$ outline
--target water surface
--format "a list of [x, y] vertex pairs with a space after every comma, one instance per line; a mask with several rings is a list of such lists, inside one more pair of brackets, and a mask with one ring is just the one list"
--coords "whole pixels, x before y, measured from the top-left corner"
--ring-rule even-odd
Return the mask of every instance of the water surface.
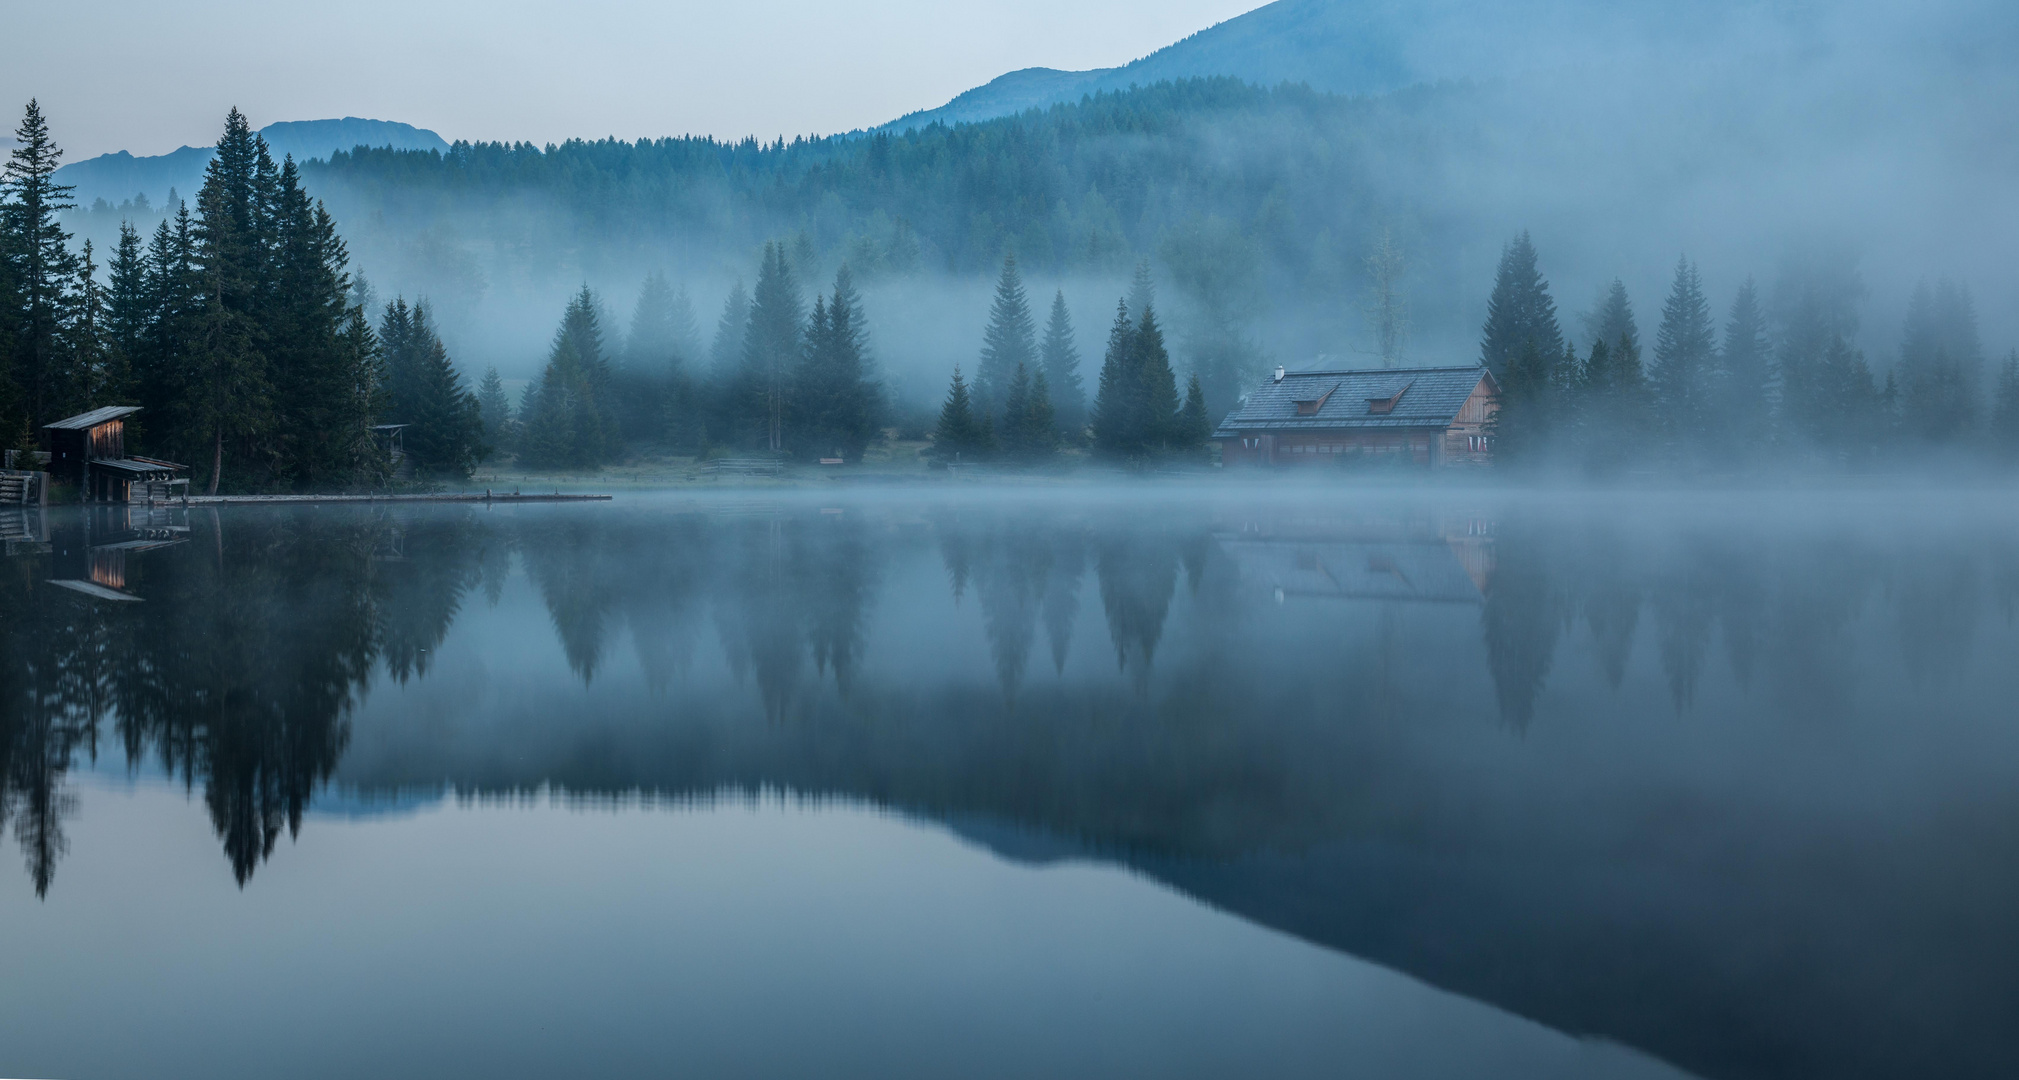
[[52, 1076], [805, 1075], [2003, 1076], [2019, 1070], [2019, 807], [2013, 690], [2019, 515], [1977, 495], [1416, 496], [1290, 491], [1209, 494], [1139, 491], [648, 497], [595, 506], [298, 507], [31, 516], [2, 523], [0, 776], [18, 859], [0, 873], [0, 1074]]

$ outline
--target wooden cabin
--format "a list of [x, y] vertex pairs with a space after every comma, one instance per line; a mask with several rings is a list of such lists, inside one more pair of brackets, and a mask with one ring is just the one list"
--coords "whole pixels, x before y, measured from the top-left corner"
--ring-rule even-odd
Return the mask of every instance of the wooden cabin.
[[148, 502], [165, 500], [187, 494], [187, 467], [152, 458], [127, 455], [125, 444], [125, 419], [141, 410], [135, 406], [110, 406], [44, 425], [44, 435], [50, 458], [47, 469], [54, 480], [74, 485], [88, 502]]
[[1358, 461], [1398, 461], [1431, 468], [1487, 464], [1491, 459], [1490, 420], [1498, 405], [1499, 385], [1483, 365], [1466, 367], [1288, 372], [1279, 367], [1271, 379], [1253, 391], [1220, 424], [1215, 433], [1226, 467], [1265, 465], [1303, 467]]

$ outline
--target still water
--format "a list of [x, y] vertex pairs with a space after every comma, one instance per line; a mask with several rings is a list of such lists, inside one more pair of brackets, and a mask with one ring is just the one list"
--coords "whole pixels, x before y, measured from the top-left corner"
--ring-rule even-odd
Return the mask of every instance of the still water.
[[1140, 491], [628, 497], [610, 505], [0, 512], [0, 806], [13, 855], [0, 864], [0, 1075], [57, 1077], [834, 1076], [1970, 1077], [2019, 1075], [2019, 510], [1984, 494], [1625, 496]]

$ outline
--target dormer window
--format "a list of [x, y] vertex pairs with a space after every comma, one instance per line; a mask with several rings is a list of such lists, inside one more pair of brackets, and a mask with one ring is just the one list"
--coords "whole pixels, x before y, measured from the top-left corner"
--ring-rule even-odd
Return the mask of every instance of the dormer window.
[[1368, 397], [1368, 413], [1372, 415], [1385, 415], [1392, 412], [1414, 380], [1394, 390], [1392, 394], [1381, 397]]
[[1317, 398], [1299, 399], [1293, 399], [1297, 416], [1314, 416], [1319, 412], [1332, 394], [1338, 389], [1339, 383], [1335, 383]]

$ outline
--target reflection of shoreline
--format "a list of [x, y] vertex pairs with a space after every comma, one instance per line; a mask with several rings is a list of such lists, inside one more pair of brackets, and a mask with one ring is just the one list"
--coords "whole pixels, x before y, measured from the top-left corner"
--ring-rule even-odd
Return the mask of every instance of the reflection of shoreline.
[[[1971, 537], [1705, 532], [1680, 524], [1351, 518], [1066, 514], [828, 515], [805, 511], [742, 515], [279, 512], [198, 525], [197, 540], [130, 559], [142, 605], [92, 605], [22, 579], [0, 585], [9, 663], [56, 716], [10, 706], [5, 737], [13, 818], [60, 827], [61, 771], [33, 767], [104, 737], [200, 792], [235, 873], [247, 876], [305, 817], [391, 817], [456, 799], [513, 801], [535, 791], [581, 806], [685, 804], [771, 792], [858, 802], [937, 821], [1014, 859], [1091, 858], [1123, 864], [1251, 920], [1372, 959], [1570, 1031], [1600, 1031], [1714, 1073], [1758, 1071], [1784, 1058], [1847, 1073], [1853, 1051], [1882, 1061], [1902, 1015], [1940, 1035], [1954, 1058], [2019, 1054], [1970, 1009], [2013, 990], [1996, 922], [2013, 900], [2013, 844], [1992, 826], [2010, 797], [1939, 755], [1960, 745], [1978, 762], [2010, 758], [1999, 727], [1973, 712], [2014, 688], [1976, 636], [2012, 635], [1982, 617], [2019, 593], [2019, 550]], [[504, 619], [484, 605], [510, 578], [526, 606], [511, 617], [554, 661], [553, 677], [506, 702], [459, 695], [436, 659], [456, 624]], [[1945, 987], [1922, 1004], [1897, 1002], [1859, 954]], [[398, 709], [358, 710], [370, 683], [411, 684]], [[1915, 934], [1923, 921], [1967, 929], [1968, 949]], [[1303, 594], [1377, 601], [1274, 605], [1284, 583]], [[1837, 739], [1911, 740], [1912, 752], [1873, 754]], [[1866, 817], [1865, 792], [1887, 792], [1883, 837]], [[1870, 716], [1899, 702], [1898, 686], [1933, 715]]]

